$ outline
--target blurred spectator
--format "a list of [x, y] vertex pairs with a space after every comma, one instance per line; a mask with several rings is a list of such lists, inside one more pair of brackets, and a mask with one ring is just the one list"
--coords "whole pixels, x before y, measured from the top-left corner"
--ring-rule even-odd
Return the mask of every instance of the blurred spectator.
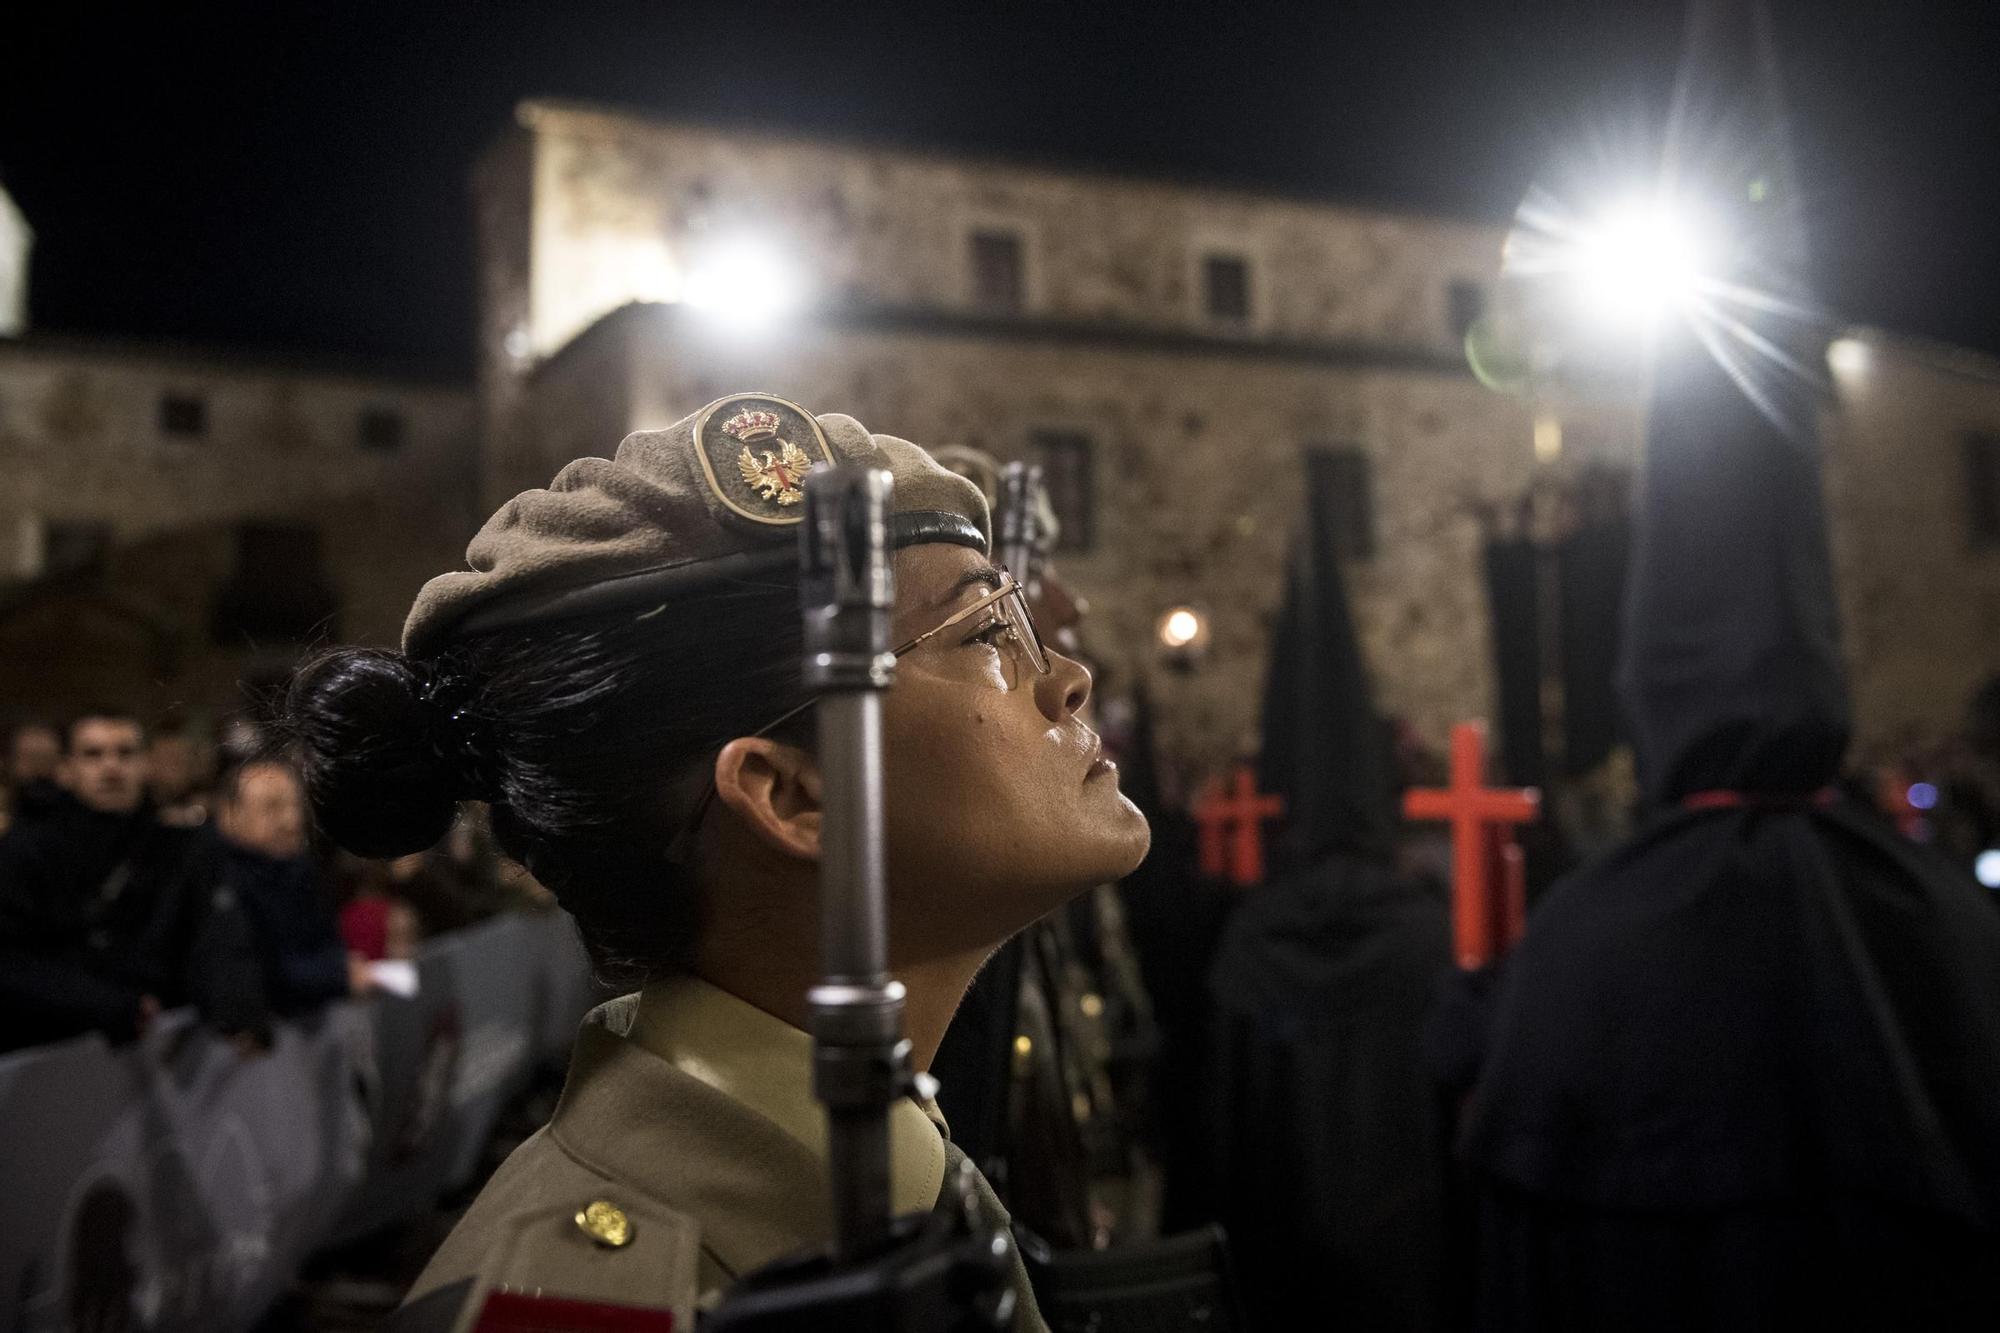
[[347, 948], [367, 961], [414, 958], [421, 931], [416, 914], [409, 904], [377, 892], [364, 892], [349, 900], [340, 913], [340, 930]]
[[202, 746], [184, 730], [159, 732], [152, 736], [147, 751], [147, 789], [161, 822], [180, 827], [191, 827], [207, 822], [212, 798], [208, 790], [208, 773]]
[[55, 812], [68, 802], [58, 780], [61, 757], [61, 738], [57, 728], [44, 723], [28, 722], [16, 727], [9, 738], [6, 774], [6, 800], [0, 808], [0, 831]]
[[367, 959], [345, 947], [330, 887], [318, 864], [308, 856], [305, 799], [300, 779], [289, 764], [266, 758], [241, 765], [225, 775], [216, 792], [216, 831], [221, 841], [224, 875], [253, 929], [263, 967], [264, 984], [275, 1012], [286, 1015], [308, 1011], [335, 999], [371, 989]]
[[263, 990], [249, 930], [222, 877], [216, 846], [204, 832], [161, 825], [146, 797], [143, 726], [128, 713], [103, 708], [80, 716], [66, 728], [60, 774], [73, 800], [56, 813], [15, 828], [0, 840], [0, 1051], [98, 1030], [116, 1040], [133, 1037], [162, 1009], [193, 1002], [211, 1023], [229, 1033], [256, 1033], [266, 1018]]

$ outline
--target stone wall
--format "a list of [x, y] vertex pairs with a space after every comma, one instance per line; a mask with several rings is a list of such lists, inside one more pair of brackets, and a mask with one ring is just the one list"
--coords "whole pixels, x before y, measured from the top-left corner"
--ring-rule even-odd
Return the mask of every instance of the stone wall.
[[[391, 643], [421, 580], [460, 563], [475, 522], [473, 400], [469, 391], [311, 369], [245, 365], [221, 358], [31, 341], [0, 344], [0, 534], [6, 534], [7, 569], [0, 571], [0, 713], [55, 713], [96, 700], [126, 703], [158, 712], [171, 706], [209, 713], [241, 705], [241, 679], [274, 674], [291, 661], [301, 645], [217, 635], [212, 615], [222, 588], [242, 575], [236, 529], [247, 522], [309, 527], [319, 535], [319, 577], [337, 600], [337, 632], [353, 641]], [[87, 571], [48, 568], [49, 539], [68, 528], [95, 528], [107, 539]], [[169, 429], [164, 399], [190, 404], [199, 418], [199, 431]], [[374, 414], [374, 443], [364, 440], [363, 414]]]
[[[598, 319], [628, 302], [677, 302], [710, 250], [747, 236], [789, 261], [813, 306], [961, 312], [975, 310], [968, 239], [975, 230], [1004, 230], [1020, 237], [1026, 264], [1025, 316], [1043, 320], [1227, 333], [1247, 339], [1361, 342], [1455, 353], [1447, 293], [1453, 280], [1490, 284], [1498, 269], [1501, 234], [1494, 228], [1225, 190], [664, 123], [559, 103], [524, 104], [519, 134], [481, 176], [483, 191], [513, 188], [525, 160], [533, 197], [525, 331], [532, 356], [548, 356]], [[1201, 258], [1212, 251], [1249, 260], [1251, 318], [1240, 326], [1221, 326], [1206, 316], [1199, 280]]]
[[1947, 735], [1959, 722], [1970, 693], [1979, 683], [2000, 673], [2000, 544], [1979, 544], [1971, 526], [1964, 440], [1971, 433], [2000, 436], [2000, 363], [1890, 337], [1873, 336], [1840, 345], [1854, 351], [1836, 358], [1839, 409], [1829, 433], [1828, 497], [1859, 738], [1865, 750]]
[[[314, 371], [272, 369], [182, 355], [0, 339], [0, 472], [10, 480], [0, 508], [16, 521], [30, 514], [51, 522], [109, 522], [119, 540], [218, 521], [295, 512], [335, 499], [415, 486], [442, 492], [462, 505], [471, 487], [473, 403], [467, 391]], [[363, 413], [386, 413], [400, 422], [401, 442], [393, 447], [369, 447], [361, 437]], [[195, 404], [202, 423], [196, 432], [175, 432], [162, 420], [169, 396]]]

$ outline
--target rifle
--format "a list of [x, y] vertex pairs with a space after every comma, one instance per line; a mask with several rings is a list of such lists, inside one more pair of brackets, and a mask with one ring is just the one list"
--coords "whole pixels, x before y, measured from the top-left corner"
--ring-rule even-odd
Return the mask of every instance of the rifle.
[[886, 884], [882, 842], [881, 702], [896, 670], [889, 639], [895, 592], [888, 518], [893, 510], [893, 480], [887, 471], [845, 465], [806, 477], [801, 543], [805, 684], [818, 695], [819, 760], [825, 792], [821, 840], [821, 941], [823, 982], [810, 991], [815, 1091], [827, 1107], [835, 1247], [831, 1253], [779, 1262], [746, 1277], [703, 1323], [709, 1333], [775, 1333], [780, 1330], [995, 1330], [1010, 1324], [1015, 1300], [1006, 1278], [1013, 1259], [1012, 1237], [980, 1220], [970, 1192], [968, 1163], [931, 1215], [890, 1217], [888, 1111], [915, 1087], [908, 1040], [902, 1035], [903, 987], [887, 974]]

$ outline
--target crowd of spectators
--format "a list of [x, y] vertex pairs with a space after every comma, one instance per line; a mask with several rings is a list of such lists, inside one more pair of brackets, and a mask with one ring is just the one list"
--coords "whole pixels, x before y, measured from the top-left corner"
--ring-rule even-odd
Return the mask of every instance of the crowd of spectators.
[[434, 849], [385, 863], [328, 853], [314, 838], [300, 777], [287, 757], [264, 748], [252, 728], [237, 727], [219, 747], [186, 730], [153, 731], [129, 711], [106, 707], [82, 712], [60, 725], [31, 721], [12, 728], [0, 781], [0, 1053], [98, 1031], [115, 1043], [140, 1036], [161, 1012], [187, 1005], [250, 1054], [267, 1044], [272, 1022], [374, 990], [429, 936], [464, 927], [502, 910], [547, 900], [533, 882], [501, 865], [476, 811]]

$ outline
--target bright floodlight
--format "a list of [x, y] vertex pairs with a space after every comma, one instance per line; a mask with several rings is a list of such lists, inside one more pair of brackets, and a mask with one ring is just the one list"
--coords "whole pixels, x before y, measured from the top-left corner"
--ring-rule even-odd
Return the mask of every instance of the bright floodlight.
[[1666, 311], [1681, 306], [1695, 294], [1709, 257], [1697, 222], [1684, 211], [1659, 198], [1635, 197], [1618, 202], [1581, 230], [1576, 239], [1575, 262], [1582, 295], [1589, 306], [1604, 317], [1624, 324], [1649, 323]]
[[737, 328], [761, 327], [798, 307], [803, 295], [797, 276], [773, 247], [758, 241], [744, 239], [713, 248], [698, 258], [686, 276], [681, 296], [688, 305], [721, 316]]

